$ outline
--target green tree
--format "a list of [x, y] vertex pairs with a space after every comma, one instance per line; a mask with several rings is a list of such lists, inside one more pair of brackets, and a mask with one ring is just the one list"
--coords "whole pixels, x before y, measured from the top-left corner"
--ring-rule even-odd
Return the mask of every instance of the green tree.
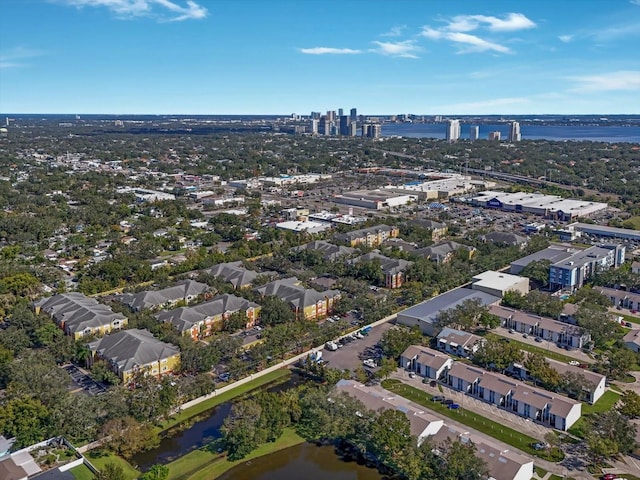
[[518, 346], [498, 337], [494, 335], [488, 335], [473, 356], [473, 362], [485, 368], [492, 368], [499, 371], [503, 371], [513, 363], [518, 362], [522, 362], [524, 355], [522, 351]]
[[619, 454], [627, 454], [636, 449], [636, 426], [617, 410], [609, 410], [611, 411], [600, 413], [596, 413], [585, 418], [586, 425], [585, 432], [585, 438], [588, 451], [592, 459], [599, 463], [604, 460]]
[[385, 463], [393, 465], [398, 465], [399, 458], [403, 451], [412, 445], [417, 440], [411, 435], [410, 428], [410, 423], [405, 413], [394, 409], [387, 409], [382, 411], [371, 427], [370, 442], [372, 451]]
[[169, 475], [169, 468], [163, 465], [154, 465], [140, 477], [140, 480], [166, 480]]
[[486, 462], [481, 458], [476, 455], [477, 448], [472, 442], [464, 443], [458, 441], [448, 441], [438, 447], [442, 452], [440, 459], [438, 473], [438, 478], [444, 480], [476, 480], [479, 478], [486, 478], [489, 473]]
[[258, 446], [258, 428], [262, 410], [258, 402], [253, 399], [248, 399], [233, 404], [230, 413], [225, 419], [221, 430], [223, 442], [228, 453], [228, 458], [233, 461], [234, 460], [242, 459]]
[[423, 337], [418, 327], [408, 328], [397, 326], [386, 331], [381, 337], [380, 344], [384, 355], [397, 360], [404, 351], [411, 345], [421, 345]]
[[261, 302], [262, 307], [260, 311], [260, 317], [261, 323], [267, 326], [271, 326], [293, 322], [295, 319], [295, 315], [291, 308], [287, 303], [276, 297], [272, 296], [266, 296]]
[[640, 396], [635, 391], [629, 390], [622, 395], [618, 409], [620, 413], [629, 418], [634, 419], [640, 417]]
[[127, 480], [123, 467], [119, 465], [112, 462], [108, 462], [98, 473], [94, 475], [94, 480]]
[[588, 305], [580, 305], [575, 315], [577, 325], [590, 335], [592, 340], [597, 347], [602, 347], [613, 337], [617, 329], [617, 325], [611, 319], [609, 314], [605, 311], [597, 310], [592, 308]]
[[524, 365], [528, 371], [528, 372], [536, 381], [547, 390], [556, 391], [559, 387], [561, 383], [561, 376], [556, 370], [552, 368], [546, 358], [542, 355], [538, 353], [528, 353], [524, 361]]
[[383, 357], [380, 361], [379, 369], [376, 373], [377, 377], [383, 380], [387, 378], [398, 368], [398, 364], [396, 360], [392, 358], [387, 357]]
[[526, 277], [533, 281], [540, 287], [544, 288], [548, 286], [549, 282], [549, 269], [551, 262], [546, 259], [531, 262], [522, 269], [520, 276]]
[[114, 452], [126, 458], [130, 458], [135, 454], [139, 452], [154, 448], [159, 444], [160, 439], [152, 424], [139, 422], [132, 417], [126, 417], [122, 418], [115, 418], [108, 421], [102, 426], [102, 438], [108, 439], [106, 445]]
[[25, 397], [14, 398], [4, 403], [0, 409], [0, 433], [8, 438], [16, 437], [15, 448], [22, 448], [44, 440], [49, 434], [49, 412], [45, 406], [37, 399]]

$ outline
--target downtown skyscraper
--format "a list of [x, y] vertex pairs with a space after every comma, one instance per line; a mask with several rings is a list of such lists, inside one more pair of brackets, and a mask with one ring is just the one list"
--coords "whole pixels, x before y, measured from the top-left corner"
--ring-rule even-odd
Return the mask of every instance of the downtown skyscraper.
[[447, 127], [446, 134], [446, 140], [450, 142], [456, 142], [460, 137], [460, 124], [459, 120], [449, 120]]

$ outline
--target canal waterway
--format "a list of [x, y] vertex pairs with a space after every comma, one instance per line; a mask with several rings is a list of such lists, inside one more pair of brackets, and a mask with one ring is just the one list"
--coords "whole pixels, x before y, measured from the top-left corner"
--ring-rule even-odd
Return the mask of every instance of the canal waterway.
[[307, 480], [379, 480], [388, 479], [375, 469], [360, 464], [354, 461], [345, 460], [337, 454], [333, 446], [318, 446], [308, 443], [303, 443], [241, 464], [228, 471], [218, 478], [222, 480], [277, 480], [303, 478]]
[[[141, 470], [145, 471], [155, 464], [166, 464], [192, 451], [207, 445], [221, 437], [220, 429], [231, 408], [233, 401], [229, 401], [218, 405], [194, 418], [164, 432], [157, 448], [135, 454], [130, 461]], [[294, 387], [302, 381], [298, 375], [292, 374], [287, 381], [260, 387], [250, 393], [256, 393], [262, 390], [273, 392], [284, 391]]]

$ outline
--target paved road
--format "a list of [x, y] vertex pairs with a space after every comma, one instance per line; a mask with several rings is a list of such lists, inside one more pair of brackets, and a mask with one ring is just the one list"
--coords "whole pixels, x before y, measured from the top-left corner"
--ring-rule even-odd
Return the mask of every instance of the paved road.
[[535, 340], [532, 336], [525, 338], [520, 333], [509, 333], [508, 329], [501, 327], [499, 327], [492, 330], [491, 332], [503, 337], [531, 345], [569, 357], [573, 358], [582, 363], [590, 364], [595, 363], [595, 360], [580, 350], [566, 350], [558, 347], [555, 343], [547, 341], [537, 342]]

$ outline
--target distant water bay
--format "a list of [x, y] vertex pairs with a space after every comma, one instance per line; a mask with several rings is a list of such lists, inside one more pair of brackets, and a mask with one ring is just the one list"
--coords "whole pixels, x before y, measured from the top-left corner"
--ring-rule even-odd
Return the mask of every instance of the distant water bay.
[[[529, 125], [521, 123], [521, 134], [523, 140], [534, 140], [543, 139], [555, 141], [574, 141], [621, 142], [640, 143], [640, 127], [630, 126], [586, 126], [580, 125], [572, 126], [550, 125]], [[417, 138], [445, 139], [446, 123], [432, 124], [407, 124], [383, 124], [382, 129], [382, 136], [397, 136]], [[502, 140], [508, 139], [509, 124], [479, 124], [479, 139], [487, 140], [490, 132], [500, 131]], [[463, 140], [469, 138], [470, 124], [461, 124], [461, 136]]]

